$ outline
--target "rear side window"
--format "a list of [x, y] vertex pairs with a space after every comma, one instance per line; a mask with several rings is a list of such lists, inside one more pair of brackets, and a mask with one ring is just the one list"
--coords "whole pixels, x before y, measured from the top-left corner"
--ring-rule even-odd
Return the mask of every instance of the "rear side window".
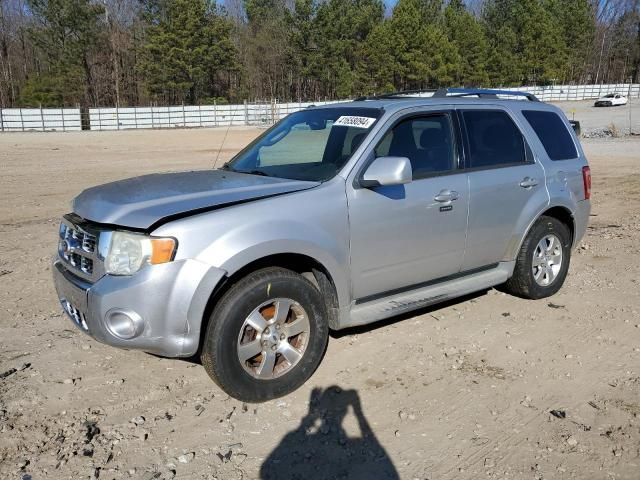
[[575, 145], [565, 124], [559, 116], [555, 112], [537, 111], [528, 110], [522, 112], [524, 116], [535, 132], [543, 145], [548, 156], [552, 161], [574, 159], [578, 156]]
[[505, 112], [498, 110], [469, 110], [463, 112], [464, 122], [466, 127], [469, 146], [469, 168], [478, 168], [497, 167], [522, 163], [526, 163], [527, 159], [524, 139], [521, 133], [510, 117]]

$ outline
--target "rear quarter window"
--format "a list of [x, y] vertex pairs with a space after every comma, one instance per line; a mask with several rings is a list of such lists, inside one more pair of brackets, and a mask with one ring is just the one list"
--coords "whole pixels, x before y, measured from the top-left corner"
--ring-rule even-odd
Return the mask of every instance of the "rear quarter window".
[[541, 142], [549, 158], [554, 161], [574, 159], [578, 157], [577, 151], [573, 140], [565, 123], [556, 112], [525, 110], [522, 113], [537, 135]]

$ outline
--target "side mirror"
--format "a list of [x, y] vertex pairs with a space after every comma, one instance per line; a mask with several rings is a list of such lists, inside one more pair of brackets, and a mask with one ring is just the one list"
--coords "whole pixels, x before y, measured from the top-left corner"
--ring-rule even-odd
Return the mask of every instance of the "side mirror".
[[363, 175], [360, 185], [365, 188], [380, 186], [386, 186], [406, 184], [412, 182], [412, 169], [409, 159], [405, 157], [396, 157], [388, 156], [376, 158], [369, 166]]

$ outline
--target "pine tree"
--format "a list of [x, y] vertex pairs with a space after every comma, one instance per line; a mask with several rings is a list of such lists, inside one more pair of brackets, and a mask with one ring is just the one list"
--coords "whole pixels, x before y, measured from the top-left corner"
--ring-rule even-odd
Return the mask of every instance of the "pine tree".
[[101, 19], [104, 12], [102, 7], [88, 0], [28, 0], [28, 5], [32, 13], [38, 20], [37, 25], [29, 30], [30, 37], [38, 50], [46, 57], [49, 68], [36, 77], [31, 79], [21, 97], [24, 104], [33, 104], [37, 101], [43, 101], [46, 105], [54, 100], [68, 105], [79, 102], [85, 105], [97, 105], [98, 101], [96, 93], [91, 59], [104, 36], [104, 31]]
[[388, 19], [375, 27], [366, 38], [362, 50], [362, 55], [357, 66], [357, 92], [364, 95], [372, 95], [390, 92], [396, 90], [394, 83], [397, 73], [398, 66], [394, 54], [394, 49], [391, 31], [391, 24]]
[[523, 75], [521, 68], [521, 63], [518, 57], [517, 50], [519, 48], [517, 35], [511, 27], [507, 26], [503, 26], [493, 33], [493, 37], [490, 46], [487, 68], [487, 73], [491, 86], [507, 86], [522, 85]]
[[564, 73], [564, 79], [578, 81], [584, 74], [586, 60], [592, 45], [592, 41], [595, 31], [595, 17], [594, 4], [589, 0], [544, 0], [543, 5], [558, 25], [566, 50], [567, 58], [563, 67]]
[[490, 79], [506, 84], [539, 83], [543, 84], [560, 81], [564, 76], [564, 66], [567, 60], [567, 48], [562, 36], [560, 23], [544, 6], [541, 0], [489, 0], [485, 3], [483, 15], [490, 47], [491, 62], [499, 62], [490, 67]]
[[223, 90], [215, 87], [221, 73], [228, 72], [235, 68], [235, 49], [230, 39], [231, 26], [228, 20], [221, 16], [214, 5], [206, 0], [171, 0], [150, 11], [155, 18], [150, 19], [151, 24], [147, 29], [145, 43], [142, 48], [139, 67], [144, 77], [147, 89], [153, 97], [173, 103], [183, 102], [194, 104], [204, 98], [217, 95]]
[[483, 27], [476, 18], [467, 9], [462, 0], [451, 0], [445, 10], [445, 26], [448, 37], [454, 44], [460, 57], [460, 68], [455, 72], [454, 79], [455, 83], [466, 86], [481, 86], [488, 83], [487, 63], [488, 51], [488, 46]]
[[362, 57], [362, 51], [365, 40], [373, 29], [383, 21], [384, 7], [382, 0], [329, 0], [319, 5], [316, 18], [318, 47], [319, 51], [319, 80], [326, 85], [326, 95], [333, 97], [349, 97], [357, 93], [358, 85], [357, 69]]
[[412, 0], [399, 0], [394, 9], [392, 17], [388, 22], [388, 37], [386, 57], [392, 59], [389, 67], [394, 75], [394, 83], [397, 89], [403, 90], [443, 86], [451, 84], [454, 80], [455, 72], [460, 69], [460, 59], [456, 47], [449, 39], [444, 31], [441, 7], [442, 3], [438, 1]]
[[246, 72], [245, 80], [253, 91], [263, 98], [290, 98], [292, 79], [293, 50], [288, 33], [288, 23], [289, 13], [285, 0], [245, 0], [244, 4], [247, 18], [247, 25], [240, 28], [240, 43], [245, 61]]
[[287, 29], [289, 33], [288, 40], [293, 50], [292, 55], [292, 63], [293, 73], [296, 79], [294, 89], [295, 98], [317, 98], [320, 94], [320, 84], [318, 80], [321, 66], [318, 44], [318, 34], [316, 22], [316, 15], [318, 6], [316, 0], [295, 0], [293, 11], [289, 12], [287, 18]]
[[540, 0], [520, 0], [513, 14], [513, 21], [516, 26], [516, 33], [520, 41], [520, 55], [523, 61], [523, 67], [525, 76], [524, 81], [530, 84], [542, 84], [562, 82], [564, 75], [564, 67], [568, 56], [566, 46], [562, 37], [561, 26], [557, 18], [552, 17], [551, 13], [546, 9]]

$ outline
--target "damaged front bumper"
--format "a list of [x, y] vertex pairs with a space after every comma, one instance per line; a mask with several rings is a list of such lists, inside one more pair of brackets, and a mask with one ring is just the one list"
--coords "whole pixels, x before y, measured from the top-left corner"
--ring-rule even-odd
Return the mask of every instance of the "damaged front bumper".
[[214, 289], [225, 276], [227, 272], [196, 260], [187, 259], [145, 267], [133, 276], [121, 276], [105, 275], [94, 283], [89, 283], [81, 279], [66, 268], [64, 263], [57, 259], [53, 265], [54, 282], [58, 297], [64, 310], [78, 328], [102, 343], [125, 349], [138, 349], [166, 357], [186, 357], [194, 355], [198, 349], [202, 322], [208, 302]]

